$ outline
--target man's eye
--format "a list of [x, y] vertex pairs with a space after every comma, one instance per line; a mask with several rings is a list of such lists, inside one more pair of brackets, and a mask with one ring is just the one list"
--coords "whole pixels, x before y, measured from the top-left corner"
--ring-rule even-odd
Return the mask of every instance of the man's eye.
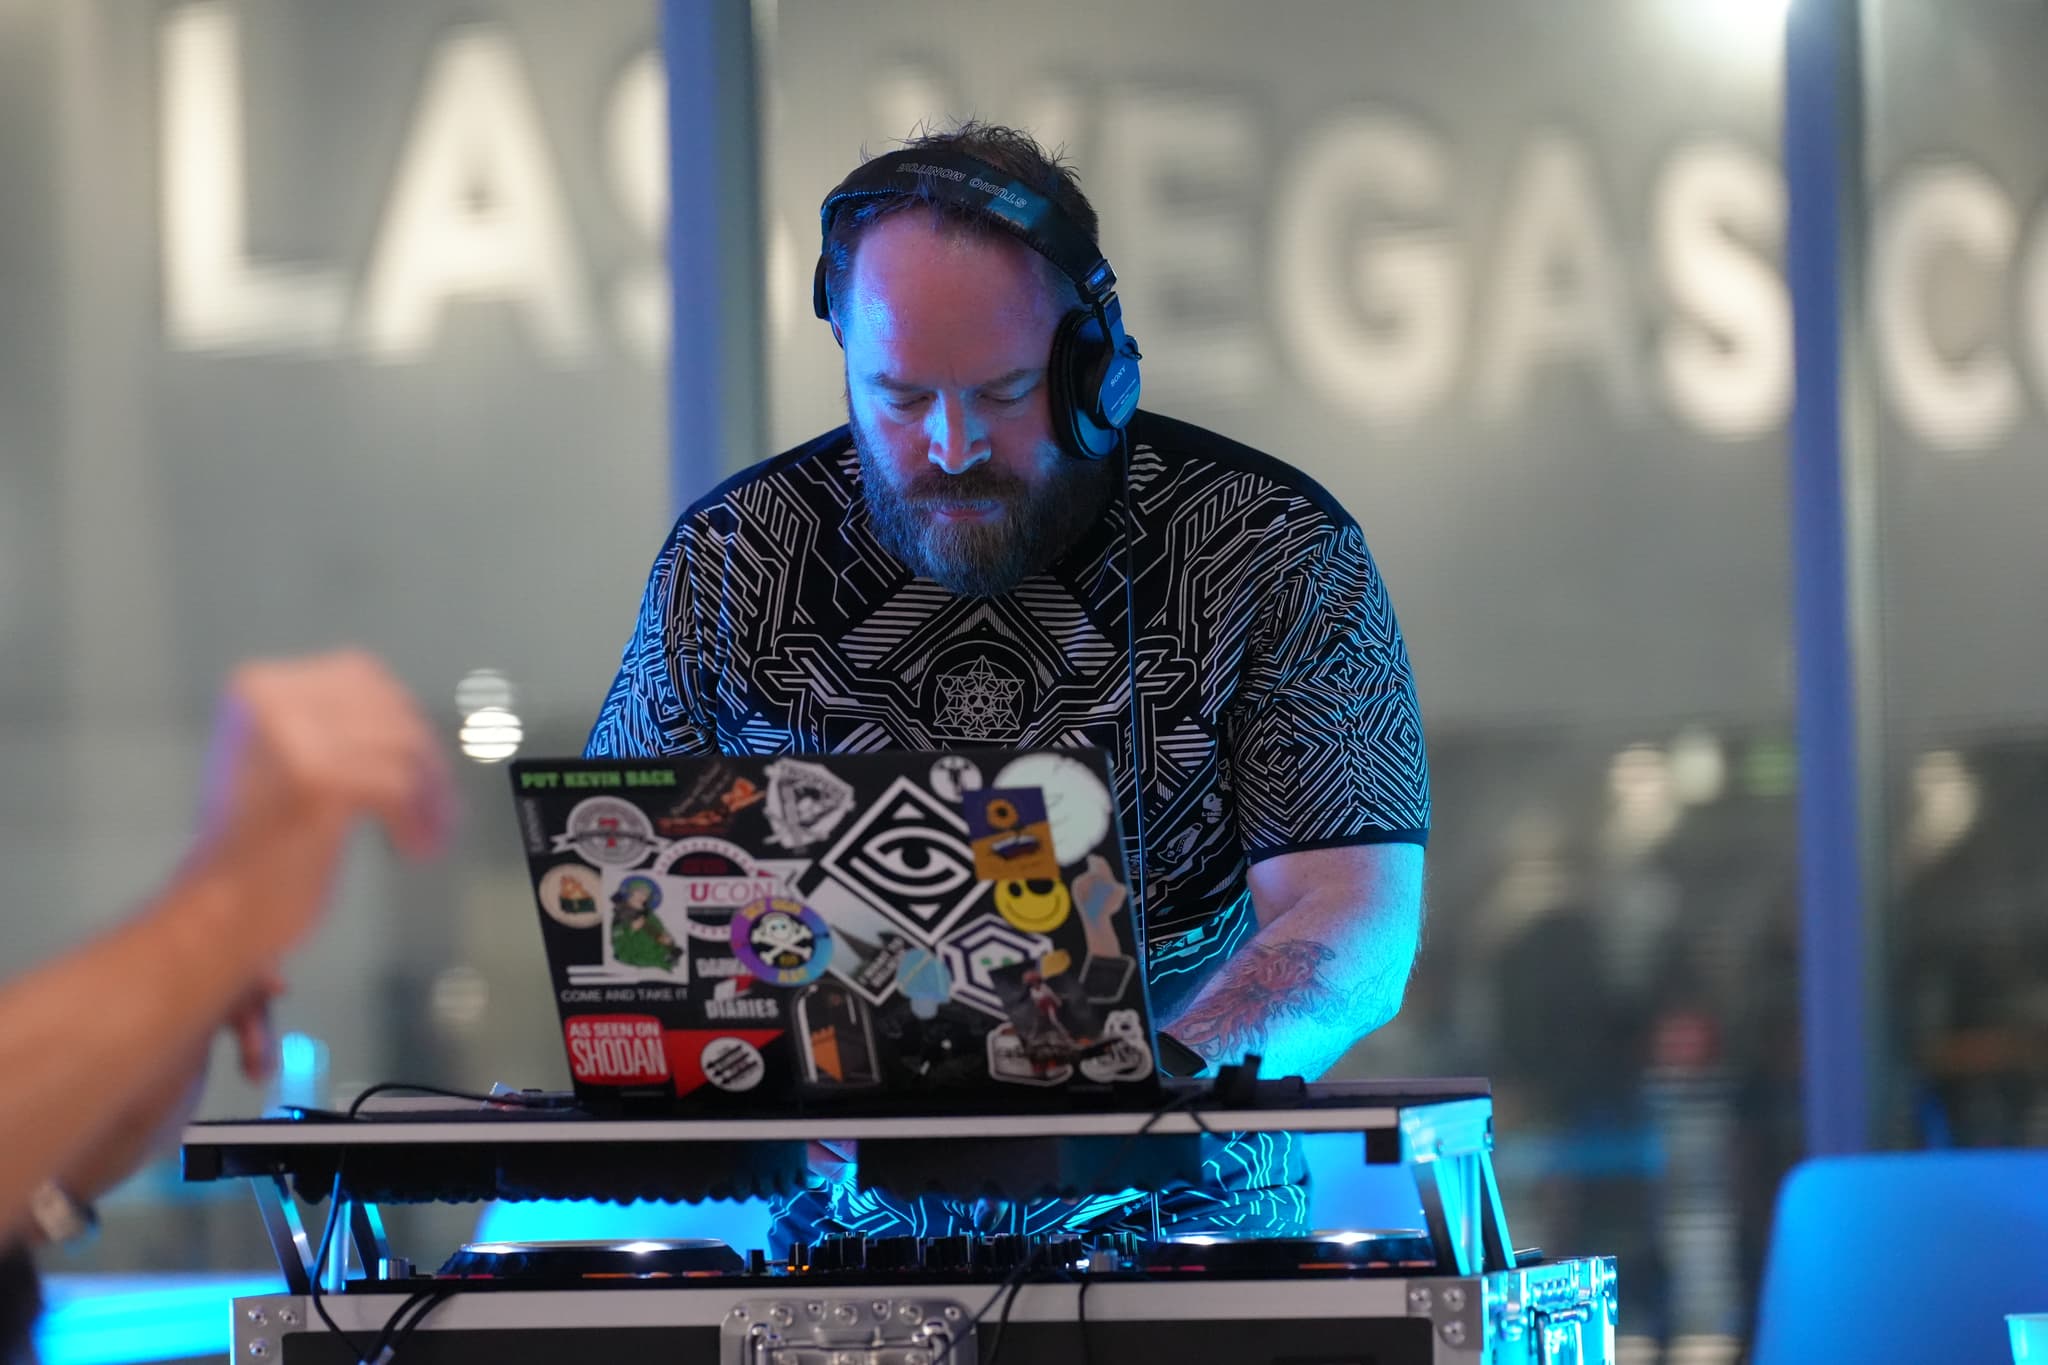
[[905, 397], [896, 397], [885, 400], [885, 405], [891, 412], [899, 414], [908, 414], [922, 408], [927, 400], [921, 396], [907, 396]]
[[989, 395], [987, 400], [1000, 406], [1013, 406], [1022, 402], [1028, 395], [1028, 391], [1005, 395]]

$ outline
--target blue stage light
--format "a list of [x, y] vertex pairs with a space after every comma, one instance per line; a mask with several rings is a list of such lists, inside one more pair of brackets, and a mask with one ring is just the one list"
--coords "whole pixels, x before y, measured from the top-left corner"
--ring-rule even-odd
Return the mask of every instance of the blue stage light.
[[708, 1201], [696, 1204], [671, 1204], [642, 1201], [624, 1204], [590, 1201], [532, 1201], [496, 1203], [481, 1215], [475, 1237], [483, 1241], [649, 1240], [708, 1238], [722, 1240], [741, 1251], [768, 1246], [769, 1215], [766, 1200]]
[[47, 1307], [35, 1330], [35, 1348], [42, 1365], [114, 1365], [205, 1357], [223, 1357], [232, 1350], [231, 1301], [237, 1297], [283, 1292], [283, 1283], [275, 1273], [232, 1276], [127, 1275], [51, 1275], [43, 1282]]

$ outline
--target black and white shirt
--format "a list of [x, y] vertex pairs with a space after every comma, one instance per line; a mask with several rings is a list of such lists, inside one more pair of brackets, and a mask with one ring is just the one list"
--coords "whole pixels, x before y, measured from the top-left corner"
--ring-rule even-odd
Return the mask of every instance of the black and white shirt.
[[586, 749], [593, 756], [1100, 746], [1118, 776], [1127, 849], [1133, 833], [1124, 563], [1134, 566], [1150, 979], [1157, 1017], [1166, 1022], [1254, 927], [1245, 880], [1249, 863], [1287, 851], [1372, 842], [1425, 842], [1430, 816], [1428, 769], [1411, 668], [1389, 599], [1357, 524], [1315, 481], [1275, 459], [1190, 424], [1141, 411], [1129, 427], [1131, 528], [1118, 502], [1054, 564], [999, 598], [963, 598], [912, 574], [877, 541], [862, 492], [858, 456], [844, 426], [746, 471], [705, 496], [681, 517], [654, 564], [637, 626]]

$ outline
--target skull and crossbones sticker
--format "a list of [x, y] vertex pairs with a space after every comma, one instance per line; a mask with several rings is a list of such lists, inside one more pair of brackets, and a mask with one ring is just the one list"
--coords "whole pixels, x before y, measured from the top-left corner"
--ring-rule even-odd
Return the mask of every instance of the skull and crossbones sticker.
[[750, 973], [766, 983], [782, 986], [805, 985], [820, 978], [832, 958], [833, 940], [829, 927], [814, 909], [788, 897], [770, 896], [754, 901], [738, 911], [731, 920], [732, 952]]

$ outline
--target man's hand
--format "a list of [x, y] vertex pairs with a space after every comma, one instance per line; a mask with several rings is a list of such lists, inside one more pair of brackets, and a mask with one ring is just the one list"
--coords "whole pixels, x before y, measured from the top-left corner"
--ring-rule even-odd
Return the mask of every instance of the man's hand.
[[202, 831], [190, 865], [194, 873], [229, 892], [243, 919], [239, 930], [250, 935], [270, 962], [306, 937], [318, 922], [346, 839], [359, 818], [375, 817], [401, 852], [416, 857], [436, 851], [447, 834], [453, 808], [449, 770], [427, 723], [403, 687], [373, 657], [355, 651], [297, 660], [246, 664], [231, 678], [222, 701], [209, 760]]
[[246, 1081], [260, 1085], [269, 1080], [275, 1068], [277, 1046], [270, 1011], [272, 1001], [284, 994], [287, 988], [282, 977], [274, 972], [268, 974], [244, 996], [227, 1018], [226, 1029], [236, 1042], [239, 1067]]

